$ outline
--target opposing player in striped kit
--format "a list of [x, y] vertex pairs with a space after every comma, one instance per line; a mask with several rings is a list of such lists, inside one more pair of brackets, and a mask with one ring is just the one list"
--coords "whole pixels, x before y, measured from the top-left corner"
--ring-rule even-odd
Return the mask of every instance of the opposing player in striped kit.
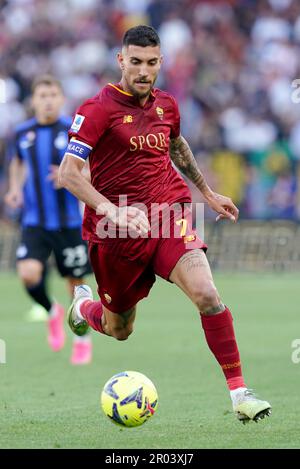
[[[32, 88], [32, 106], [36, 116], [17, 126], [14, 144], [15, 149], [9, 171], [9, 189], [6, 195], [6, 203], [13, 208], [22, 207], [22, 231], [20, 244], [17, 250], [17, 266], [18, 274], [28, 293], [34, 301], [46, 309], [48, 313], [48, 343], [53, 351], [59, 351], [65, 344], [64, 319], [64, 308], [49, 296], [46, 284], [46, 263], [52, 252], [60, 275], [67, 278], [68, 291], [71, 297], [75, 286], [84, 282], [84, 275], [90, 271], [86, 242], [82, 240], [81, 231], [82, 216], [80, 212], [78, 200], [68, 191], [58, 187], [57, 177], [58, 169], [68, 143], [67, 133], [72, 119], [60, 115], [64, 99], [61, 84], [53, 76], [45, 75], [36, 78]], [[80, 338], [75, 335], [71, 360], [72, 364], [85, 364], [91, 361], [92, 348], [90, 335]]]

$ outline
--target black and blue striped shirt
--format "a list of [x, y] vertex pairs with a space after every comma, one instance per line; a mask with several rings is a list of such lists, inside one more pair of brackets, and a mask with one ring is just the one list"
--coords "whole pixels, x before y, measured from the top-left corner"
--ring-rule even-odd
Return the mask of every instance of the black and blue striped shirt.
[[42, 125], [37, 122], [36, 118], [31, 119], [18, 126], [16, 130], [16, 154], [19, 159], [24, 162], [26, 169], [26, 179], [24, 187], [24, 203], [22, 217], [22, 222], [23, 226], [38, 226], [50, 230], [58, 230], [62, 228], [73, 228], [80, 227], [82, 222], [78, 200], [70, 193], [64, 189], [55, 189], [53, 181], [48, 180], [50, 169], [50, 165], [60, 165], [68, 143], [68, 131], [71, 125], [71, 119], [64, 117], [60, 117], [56, 122], [50, 125]]

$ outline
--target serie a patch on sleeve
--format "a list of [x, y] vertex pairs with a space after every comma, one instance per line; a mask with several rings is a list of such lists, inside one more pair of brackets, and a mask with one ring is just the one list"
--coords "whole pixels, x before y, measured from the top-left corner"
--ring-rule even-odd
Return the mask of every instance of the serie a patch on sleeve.
[[88, 157], [92, 151], [92, 147], [87, 144], [74, 139], [72, 139], [69, 143], [67, 148], [66, 153], [70, 155], [81, 159], [85, 161]]
[[71, 131], [75, 133], [77, 133], [80, 129], [82, 125], [85, 118], [85, 116], [78, 114], [75, 115], [71, 128]]

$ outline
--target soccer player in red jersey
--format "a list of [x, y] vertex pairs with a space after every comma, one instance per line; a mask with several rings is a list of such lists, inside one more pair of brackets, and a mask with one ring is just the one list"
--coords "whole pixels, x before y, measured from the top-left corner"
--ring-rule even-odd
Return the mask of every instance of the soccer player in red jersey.
[[[185, 139], [180, 135], [180, 116], [175, 99], [167, 93], [153, 87], [162, 62], [159, 37], [152, 27], [142, 25], [129, 29], [124, 35], [122, 51], [118, 55], [118, 62], [122, 72], [121, 83], [107, 85], [94, 97], [88, 100], [78, 109], [69, 133], [70, 142], [59, 170], [60, 183], [86, 204], [83, 226], [83, 237], [88, 240], [91, 262], [97, 282], [100, 301], [93, 301], [91, 289], [85, 284], [75, 289], [74, 300], [69, 312], [69, 323], [72, 330], [79, 335], [85, 333], [89, 326], [102, 333], [123, 341], [132, 333], [138, 301], [147, 296], [157, 275], [176, 284], [191, 300], [199, 311], [207, 343], [223, 370], [236, 415], [243, 423], [270, 415], [271, 407], [268, 402], [257, 399], [244, 383], [239, 353], [235, 337], [231, 312], [222, 302], [214, 284], [210, 268], [205, 254], [206, 246], [192, 229], [190, 210], [181, 213], [180, 208], [191, 202], [190, 192], [182, 177], [173, 167], [172, 163], [195, 184], [210, 207], [218, 213], [217, 219], [226, 218], [236, 222], [238, 218], [238, 210], [229, 198], [213, 192], [206, 182]], [[162, 213], [167, 212], [167, 207], [171, 207], [169, 221], [172, 228], [166, 237]], [[82, 176], [81, 171], [88, 157], [92, 176], [90, 182]], [[148, 214], [156, 214], [156, 223]], [[157, 206], [164, 207], [158, 215]], [[125, 203], [119, 196], [126, 196]], [[153, 236], [153, 226], [157, 235]]]

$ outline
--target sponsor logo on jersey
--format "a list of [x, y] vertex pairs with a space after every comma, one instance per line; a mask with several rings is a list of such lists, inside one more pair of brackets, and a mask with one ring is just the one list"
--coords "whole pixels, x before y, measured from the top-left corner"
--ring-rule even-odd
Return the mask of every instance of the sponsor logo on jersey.
[[22, 139], [20, 142], [20, 148], [25, 149], [30, 148], [34, 143], [34, 141], [36, 137], [36, 135], [34, 131], [28, 131], [22, 138]]
[[36, 133], [33, 131], [28, 131], [26, 135], [27, 140], [30, 141], [34, 141], [36, 137]]
[[71, 127], [71, 131], [75, 132], [76, 134], [79, 131], [82, 125], [85, 118], [86, 117], [79, 114], [76, 114], [73, 122]]
[[164, 152], [168, 147], [165, 134], [161, 132], [157, 134], [152, 134], [152, 133], [145, 135], [132, 136], [130, 139], [130, 151], [134, 152], [134, 151], [146, 149], [155, 149]]

